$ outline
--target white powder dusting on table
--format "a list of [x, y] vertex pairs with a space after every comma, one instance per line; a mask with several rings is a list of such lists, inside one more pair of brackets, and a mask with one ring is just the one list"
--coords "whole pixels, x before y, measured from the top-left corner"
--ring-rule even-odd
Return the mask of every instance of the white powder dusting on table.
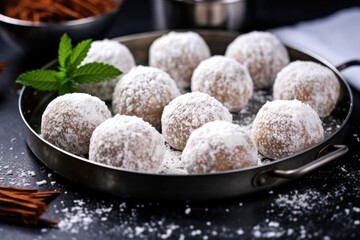
[[40, 180], [42, 181], [37, 181], [36, 184], [37, 185], [39, 186], [47, 184], [47, 181], [45, 180]]
[[60, 211], [64, 216], [57, 225], [61, 231], [69, 232], [75, 234], [76, 234], [83, 230], [89, 230], [90, 224], [95, 223], [98, 221], [102, 221], [102, 219], [107, 217], [114, 207], [112, 205], [108, 206], [104, 206], [100, 208], [97, 208], [94, 210], [86, 207], [86, 203], [81, 199], [72, 200], [74, 201], [71, 207], [63, 207]]

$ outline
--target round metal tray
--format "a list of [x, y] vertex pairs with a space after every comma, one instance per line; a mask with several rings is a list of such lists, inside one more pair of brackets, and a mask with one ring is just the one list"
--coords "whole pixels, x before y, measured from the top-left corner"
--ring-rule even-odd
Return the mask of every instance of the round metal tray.
[[[341, 144], [345, 126], [351, 114], [353, 101], [351, 90], [339, 71], [325, 60], [311, 53], [287, 46], [288, 52], [291, 60], [308, 60], [321, 63], [331, 69], [338, 78], [341, 86], [341, 94], [335, 110], [331, 114], [329, 121], [336, 120], [337, 127], [331, 128], [324, 141], [309, 149], [290, 157], [274, 161], [267, 161], [259, 166], [236, 170], [207, 174], [196, 174], [186, 175], [141, 173], [117, 168], [93, 162], [65, 151], [51, 144], [42, 138], [38, 132], [41, 121], [41, 115], [49, 102], [56, 97], [56, 93], [40, 92], [28, 87], [23, 87], [19, 100], [19, 110], [25, 126], [25, 136], [28, 146], [38, 159], [55, 172], [65, 178], [90, 188], [110, 194], [126, 198], [143, 198], [169, 200], [197, 200], [214, 199], [238, 196], [272, 188], [308, 173], [337, 158], [347, 152], [347, 147]], [[148, 50], [151, 43], [165, 32], [152, 32], [122, 37], [114, 39], [128, 46], [135, 58], [137, 64], [146, 65], [148, 60]], [[198, 31], [208, 44], [213, 55], [224, 54], [226, 47], [238, 34], [233, 32], [211, 31]]]

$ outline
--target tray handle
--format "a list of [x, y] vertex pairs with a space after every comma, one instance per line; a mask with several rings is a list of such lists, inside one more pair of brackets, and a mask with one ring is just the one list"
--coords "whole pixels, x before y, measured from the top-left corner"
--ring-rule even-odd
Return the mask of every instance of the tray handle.
[[332, 161], [343, 155], [348, 151], [348, 147], [345, 145], [328, 145], [318, 153], [321, 155], [326, 151], [326, 154], [309, 163], [306, 164], [298, 168], [289, 170], [273, 169], [266, 170], [259, 173], [254, 177], [253, 182], [254, 187], [262, 187], [274, 183], [277, 179], [281, 178], [286, 179], [292, 179], [300, 177], [306, 175], [314, 170], [319, 168]]
[[360, 66], [360, 60], [351, 60], [335, 67], [339, 70], [340, 71], [341, 71], [349, 67], [354, 66]]

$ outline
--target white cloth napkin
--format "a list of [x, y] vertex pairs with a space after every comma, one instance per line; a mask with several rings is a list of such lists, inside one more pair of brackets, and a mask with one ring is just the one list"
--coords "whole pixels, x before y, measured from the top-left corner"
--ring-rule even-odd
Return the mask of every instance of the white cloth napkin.
[[[269, 30], [285, 43], [312, 51], [327, 60], [335, 66], [339, 65], [350, 60], [360, 60], [360, 8], [357, 7], [341, 10], [325, 18], [314, 20], [301, 22], [293, 26], [288, 26]], [[360, 92], [360, 66], [354, 66], [342, 71], [342, 73], [347, 81]]]

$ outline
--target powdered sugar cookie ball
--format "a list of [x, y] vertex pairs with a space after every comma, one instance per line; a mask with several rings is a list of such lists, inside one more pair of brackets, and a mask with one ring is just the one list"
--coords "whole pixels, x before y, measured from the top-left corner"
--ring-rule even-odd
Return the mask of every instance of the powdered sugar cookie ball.
[[114, 89], [116, 84], [121, 78], [125, 74], [131, 70], [135, 65], [135, 61], [133, 56], [129, 49], [124, 45], [114, 40], [103, 39], [103, 40], [93, 41], [90, 49], [86, 57], [81, 64], [82, 65], [93, 62], [100, 62], [112, 65], [117, 68], [124, 73], [115, 79], [99, 83], [93, 84], [83, 84], [79, 85], [79, 91], [88, 93], [94, 96], [96, 96], [105, 101], [111, 100]]
[[188, 140], [185, 148], [182, 154], [182, 160], [186, 170], [190, 173], [206, 173], [230, 170], [254, 166], [256, 166], [258, 162], [257, 150], [255, 145], [251, 138], [248, 130], [238, 125], [223, 121], [213, 121], [205, 124], [199, 128], [193, 131]]
[[112, 105], [114, 113], [137, 116], [142, 118], [159, 130], [161, 126], [161, 116], [164, 108], [171, 100], [180, 95], [180, 93], [173, 79], [166, 73], [159, 69], [151, 67], [137, 66], [139, 67], [134, 68], [119, 81], [116, 86], [114, 91]]
[[90, 138], [95, 128], [105, 120], [111, 117], [111, 114], [104, 102], [97, 98], [84, 93], [73, 93], [60, 96], [51, 101], [46, 108], [42, 116], [41, 125], [41, 134], [43, 138], [58, 147], [64, 150], [77, 155], [83, 155], [88, 154]]
[[317, 112], [320, 117], [325, 117], [329, 115], [335, 107], [340, 94], [340, 85], [338, 79], [332, 71], [326, 67], [314, 62], [306, 61], [295, 61], [283, 68], [278, 74], [274, 83], [273, 92], [274, 99], [278, 99], [289, 100], [296, 99], [308, 104]]
[[98, 126], [93, 133], [90, 143], [89, 160], [105, 164], [130, 170], [145, 172], [157, 172], [158, 169], [165, 155], [165, 143], [161, 134], [148, 123], [139, 118], [134, 116], [116, 115], [116, 116], [107, 120]]
[[222, 120], [230, 122], [232, 121], [232, 116], [226, 107], [223, 106], [219, 101], [205, 93], [196, 92], [192, 92], [180, 96], [171, 101], [164, 109], [162, 117], [162, 132], [169, 145], [175, 149], [179, 150], [183, 150], [190, 135], [193, 131], [208, 122], [218, 120]]
[[271, 87], [277, 74], [283, 67], [289, 63], [289, 57], [286, 49], [282, 43], [272, 34], [268, 32], [262, 32], [255, 31], [241, 35], [229, 44], [226, 50], [226, 56], [231, 57], [247, 67], [253, 81], [255, 89], [259, 89]]
[[150, 47], [149, 52], [149, 65], [155, 67], [159, 68], [170, 74], [180, 88], [186, 88], [190, 87], [191, 76], [196, 66], [203, 60], [210, 57], [210, 50], [206, 43], [200, 35], [194, 32], [171, 32], [164, 35], [154, 41]]
[[253, 93], [253, 82], [246, 68], [235, 60], [234, 59], [222, 56], [214, 56], [201, 62], [194, 71], [192, 76], [191, 85], [192, 91], [197, 91], [206, 93], [214, 97], [232, 112], [235, 112], [247, 104]]
[[276, 100], [271, 102], [267, 102], [259, 111], [255, 118], [252, 128], [252, 137], [260, 153], [267, 157], [274, 159], [277, 159], [289, 156], [307, 149], [321, 142], [324, 138], [324, 132], [321, 121], [317, 113], [308, 105], [296, 100]]

